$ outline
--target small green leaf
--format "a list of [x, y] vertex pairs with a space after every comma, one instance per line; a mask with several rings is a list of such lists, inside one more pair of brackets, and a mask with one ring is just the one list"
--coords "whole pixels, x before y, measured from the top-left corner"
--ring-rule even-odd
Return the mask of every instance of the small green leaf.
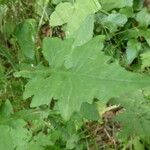
[[119, 8], [128, 7], [126, 6], [132, 7], [133, 3], [133, 0], [116, 0], [118, 1], [114, 0], [100, 0], [100, 2], [102, 6], [102, 8], [109, 11], [110, 10]]
[[140, 30], [139, 29], [135, 27], [136, 28], [130, 29], [129, 29], [123, 34], [124, 38], [124, 39], [128, 41], [130, 39], [136, 39], [141, 36], [140, 34]]
[[94, 104], [84, 103], [83, 103], [81, 107], [81, 110], [80, 111], [84, 118], [85, 118], [89, 120], [96, 121], [100, 119], [100, 117], [95, 105]]
[[113, 13], [109, 15], [102, 18], [100, 22], [104, 25], [102, 26], [105, 26], [111, 30], [113, 32], [117, 31], [117, 27], [121, 27], [124, 26], [124, 25], [127, 21], [127, 17], [123, 14], [117, 13]]
[[140, 43], [136, 40], [134, 39], [132, 39], [128, 41], [127, 46], [126, 52], [127, 56], [127, 64], [131, 64], [136, 57], [138, 56], [139, 52], [141, 49], [141, 43]]
[[75, 39], [74, 44], [74, 46], [79, 46], [84, 44], [90, 40], [93, 36], [94, 24], [94, 15], [90, 15], [88, 16], [87, 16], [79, 28], [71, 37]]
[[8, 99], [1, 107], [0, 110], [0, 117], [8, 117], [13, 114], [13, 109], [12, 105]]
[[21, 49], [23, 54], [28, 58], [33, 59], [35, 51], [36, 45], [35, 46], [36, 38], [36, 21], [33, 19], [28, 19], [26, 20], [17, 26], [15, 33], [18, 43]]
[[145, 38], [145, 39], [149, 46], [150, 46], [150, 29], [145, 29], [147, 30], [140, 30], [140, 35]]
[[72, 149], [76, 147], [74, 146], [76, 146], [79, 139], [78, 135], [75, 134], [71, 136], [67, 141], [66, 148], [68, 149]]
[[128, 17], [129, 18], [134, 16], [134, 12], [132, 7], [125, 7], [121, 9], [120, 9], [119, 13], [126, 15], [126, 17]]
[[48, 6], [49, 0], [35, 0], [34, 4], [35, 2], [35, 9], [36, 13], [40, 15], [44, 13], [42, 12], [46, 11], [44, 9]]

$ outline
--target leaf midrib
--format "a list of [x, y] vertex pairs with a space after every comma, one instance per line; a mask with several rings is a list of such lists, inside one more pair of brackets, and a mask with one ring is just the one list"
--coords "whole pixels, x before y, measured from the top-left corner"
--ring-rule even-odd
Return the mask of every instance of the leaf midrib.
[[69, 76], [68, 75], [79, 77], [88, 78], [96, 79], [109, 82], [116, 82], [114, 81], [119, 82], [123, 82], [134, 83], [139, 84], [140, 83], [144, 84], [144, 83], [148, 85], [149, 83], [150, 85], [150, 82], [149, 82], [143, 78], [144, 80], [139, 79], [141, 80], [130, 80], [118, 79], [114, 79], [106, 78], [108, 79], [99, 77], [93, 75], [81, 74], [69, 71], [66, 71], [55, 69], [50, 70], [53, 72], [51, 73], [61, 74]]

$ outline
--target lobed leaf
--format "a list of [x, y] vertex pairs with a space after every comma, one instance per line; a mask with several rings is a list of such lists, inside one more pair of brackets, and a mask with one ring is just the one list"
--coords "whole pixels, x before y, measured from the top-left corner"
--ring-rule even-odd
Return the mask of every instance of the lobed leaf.
[[[60, 53], [61, 57], [57, 56], [58, 52], [56, 54], [58, 60], [56, 62], [57, 65], [53, 64], [50, 68], [51, 72], [50, 76], [46, 77], [36, 77], [29, 81], [26, 86], [24, 94], [24, 98], [28, 98], [34, 95], [31, 103], [31, 107], [37, 107], [44, 104], [49, 104], [52, 98], [57, 99], [58, 101], [58, 109], [64, 119], [68, 120], [74, 111], [79, 111], [82, 103], [85, 102], [92, 103], [94, 97], [104, 101], [108, 100], [109, 98], [118, 96], [126, 92], [130, 92], [137, 89], [149, 86], [150, 82], [150, 77], [140, 74], [132, 73], [127, 71], [116, 63], [108, 64], [109, 57], [105, 55], [101, 50], [103, 49], [103, 44], [104, 36], [97, 36], [87, 43], [79, 47], [72, 48], [69, 55], [65, 56], [63, 52], [62, 56], [62, 49], [60, 49]], [[55, 53], [55, 49], [51, 49], [51, 47], [46, 47], [48, 48], [43, 49], [43, 53], [45, 54], [49, 52], [51, 54], [52, 52]], [[52, 62], [52, 59], [47, 57], [48, 62]], [[54, 39], [48, 38], [50, 44]], [[64, 46], [63, 50], [65, 50], [66, 41], [64, 41]], [[62, 63], [66, 61], [69, 62], [69, 65], [64, 63]], [[59, 59], [63, 59], [64, 61], [60, 61]], [[59, 61], [59, 65], [57, 64]]]

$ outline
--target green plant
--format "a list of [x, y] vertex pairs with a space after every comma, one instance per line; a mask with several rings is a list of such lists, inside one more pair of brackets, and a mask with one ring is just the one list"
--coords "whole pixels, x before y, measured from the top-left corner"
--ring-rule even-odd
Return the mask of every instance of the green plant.
[[150, 79], [149, 75], [150, 59], [149, 51], [150, 47], [150, 38], [149, 33], [150, 21], [149, 6], [146, 1], [134, 0], [87, 0], [58, 0], [22, 1], [16, 0], [14, 1], [0, 1], [0, 60], [0, 149], [13, 150], [42, 150], [91, 149], [142, 149], [149, 148], [150, 143], [149, 141], [150, 135], [148, 131], [150, 125], [149, 110], [150, 106], [149, 101], [150, 95], [149, 91]]

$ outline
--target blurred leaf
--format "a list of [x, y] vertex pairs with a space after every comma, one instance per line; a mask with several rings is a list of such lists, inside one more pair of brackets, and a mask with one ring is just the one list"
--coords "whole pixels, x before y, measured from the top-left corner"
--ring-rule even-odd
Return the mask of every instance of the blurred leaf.
[[150, 46], [150, 29], [145, 29], [147, 30], [140, 30], [140, 35], [145, 38], [145, 39], [149, 46]]
[[145, 146], [144, 145], [140, 140], [141, 139], [137, 137], [133, 139], [132, 143], [134, 147], [135, 150], [145, 150]]
[[8, 126], [4, 126], [0, 125], [0, 149], [3, 150], [14, 150], [13, 141], [12, 137], [13, 138], [12, 136], [11, 138], [10, 130]]
[[2, 25], [2, 20], [6, 18], [4, 18], [6, 15], [7, 9], [8, 11], [7, 5], [0, 5], [0, 30]]
[[144, 0], [134, 0], [134, 5], [133, 6], [134, 10], [139, 10], [137, 11], [141, 10], [144, 4]]
[[52, 0], [52, 3], [56, 5], [57, 4], [63, 1], [61, 0]]
[[140, 55], [141, 56], [142, 64], [142, 69], [143, 71], [146, 67], [150, 67], [150, 51], [148, 51]]
[[67, 141], [66, 147], [67, 149], [71, 149], [75, 148], [79, 139], [78, 135], [75, 134], [71, 136]]
[[[35, 0], [34, 4], [32, 1], [31, 3], [32, 5], [35, 4], [35, 11], [40, 17], [41, 15], [41, 19], [43, 19], [47, 20], [49, 15], [50, 15], [51, 10], [52, 11], [50, 7], [48, 7], [49, 1], [50, 0]], [[41, 24], [44, 22], [39, 22], [41, 26]]]
[[139, 12], [138, 12], [136, 16], [136, 20], [139, 24], [139, 26], [146, 27], [150, 24], [150, 14], [146, 8], [144, 8]]
[[[5, 79], [4, 71], [4, 67], [0, 64], [0, 91], [1, 91], [1, 87], [2, 89], [4, 83], [6, 82]], [[1, 92], [0, 93], [1, 95]]]
[[1, 106], [0, 111], [0, 117], [11, 117], [9, 116], [13, 114], [13, 109], [12, 105], [9, 100], [5, 100], [7, 101]]
[[112, 10], [113, 9], [121, 8], [129, 6], [130, 7], [132, 7], [133, 3], [133, 0], [116, 0], [118, 1], [114, 0], [99, 0], [102, 6], [102, 8], [108, 11]]

